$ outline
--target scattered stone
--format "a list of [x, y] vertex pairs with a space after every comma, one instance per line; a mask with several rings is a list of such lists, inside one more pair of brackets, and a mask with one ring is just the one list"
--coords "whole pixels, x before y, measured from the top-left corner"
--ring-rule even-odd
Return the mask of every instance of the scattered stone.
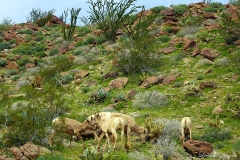
[[127, 98], [125, 99], [130, 99], [134, 97], [135, 97], [135, 96], [137, 93], [137, 91], [133, 89], [131, 90], [127, 93], [125, 97]]
[[126, 77], [121, 77], [116, 79], [115, 79], [110, 82], [109, 87], [112, 89], [119, 89], [124, 88], [127, 82], [128, 82], [128, 78]]
[[212, 111], [212, 113], [217, 114], [219, 114], [223, 112], [223, 110], [222, 106], [216, 106]]
[[174, 75], [170, 75], [165, 78], [162, 80], [162, 84], [166, 84], [164, 85], [169, 84], [175, 81], [177, 77], [178, 77], [182, 74], [176, 74]]
[[215, 50], [212, 50], [208, 48], [206, 48], [202, 50], [201, 53], [202, 56], [212, 61], [219, 56], [219, 52]]
[[168, 48], [164, 48], [157, 52], [160, 53], [168, 54], [176, 50], [176, 48], [174, 47], [166, 47]]
[[205, 88], [209, 88], [216, 89], [217, 87], [217, 86], [215, 82], [211, 82], [210, 81], [206, 82], [201, 82], [200, 87], [199, 86], [200, 90], [203, 90]]

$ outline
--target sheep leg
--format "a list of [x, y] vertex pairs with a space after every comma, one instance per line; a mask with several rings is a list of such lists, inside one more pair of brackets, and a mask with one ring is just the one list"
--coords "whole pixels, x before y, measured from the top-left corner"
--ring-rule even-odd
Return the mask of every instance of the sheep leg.
[[98, 151], [100, 149], [101, 141], [105, 134], [106, 133], [102, 132], [98, 140]]
[[106, 143], [107, 145], [108, 143], [108, 148], [110, 148], [109, 137], [107, 132], [105, 132], [106, 140], [105, 145], [104, 151], [105, 149], [106, 151], [106, 145], [107, 147]]
[[127, 129], [126, 133], [127, 132], [125, 135], [126, 139], [126, 144], [125, 145], [126, 149], [131, 149], [130, 142], [130, 131], [131, 131], [129, 127], [127, 127], [126, 131]]
[[84, 143], [83, 138], [79, 132], [79, 131], [74, 130], [74, 134], [79, 138], [80, 138], [82, 142], [82, 146], [85, 148], [85, 147]]
[[115, 151], [116, 147], [117, 139], [117, 134], [115, 130], [113, 130], [111, 131], [114, 138], [114, 144], [113, 148]]
[[57, 133], [55, 130], [49, 137], [49, 138], [48, 142], [51, 147], [52, 145], [52, 140]]

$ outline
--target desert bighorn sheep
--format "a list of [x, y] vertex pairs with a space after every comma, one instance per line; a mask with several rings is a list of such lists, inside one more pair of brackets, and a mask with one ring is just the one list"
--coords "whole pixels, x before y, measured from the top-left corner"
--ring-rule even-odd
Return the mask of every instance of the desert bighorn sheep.
[[52, 125], [54, 128], [54, 132], [50, 135], [49, 140], [49, 145], [52, 146], [52, 140], [55, 135], [59, 132], [67, 133], [67, 134], [71, 135], [71, 138], [69, 142], [68, 147], [70, 147], [71, 143], [72, 140], [74, 136], [76, 136], [82, 140], [82, 144], [84, 148], [85, 146], [84, 147], [83, 136], [82, 138], [81, 133], [85, 132], [87, 130], [95, 130], [96, 128], [96, 126], [92, 125], [89, 120], [86, 120], [82, 123], [81, 123], [76, 120], [68, 118], [60, 117], [58, 117], [54, 119], [53, 118]]
[[117, 138], [117, 132], [120, 128], [121, 132], [121, 142], [123, 139], [124, 133], [124, 129], [127, 125], [125, 121], [120, 117], [115, 117], [111, 118], [107, 121], [102, 120], [101, 117], [102, 116], [96, 115], [96, 116], [92, 121], [93, 124], [96, 124], [97, 128], [99, 128], [101, 129], [103, 133], [100, 136], [98, 143], [98, 149], [100, 149], [100, 147], [101, 141], [104, 135], [105, 135], [107, 139], [105, 143], [105, 150], [108, 142], [108, 147], [110, 147], [109, 138], [109, 134], [107, 133], [111, 133], [113, 136], [114, 140], [114, 144], [113, 148], [115, 149], [116, 148]]
[[125, 141], [125, 146], [127, 149], [131, 148], [130, 143], [130, 132], [133, 132], [137, 134], [140, 138], [143, 143], [145, 143], [149, 136], [148, 135], [148, 130], [144, 127], [139, 126], [135, 121], [132, 116], [124, 114], [118, 113], [104, 112], [100, 112], [100, 113], [93, 115], [90, 116], [86, 119], [90, 120], [90, 121], [98, 116], [100, 116], [103, 121], [108, 121], [112, 118], [117, 117], [121, 117], [126, 125], [124, 129], [126, 142]]
[[190, 140], [192, 140], [192, 129], [193, 127], [191, 119], [188, 117], [184, 117], [181, 121], [179, 136], [180, 139], [183, 144], [185, 140], [188, 135], [189, 135]]

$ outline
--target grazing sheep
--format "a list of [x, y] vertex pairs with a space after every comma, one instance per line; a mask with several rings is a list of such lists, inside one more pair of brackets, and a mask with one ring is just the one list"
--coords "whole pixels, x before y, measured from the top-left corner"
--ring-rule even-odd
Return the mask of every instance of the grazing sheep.
[[133, 132], [137, 134], [140, 138], [143, 144], [144, 143], [145, 143], [148, 138], [149, 138], [148, 134], [148, 130], [144, 127], [139, 126], [131, 116], [129, 115], [118, 113], [104, 112], [100, 112], [100, 113], [93, 115], [90, 116], [89, 115], [88, 120], [91, 121], [98, 116], [100, 116], [103, 121], [109, 121], [111, 118], [116, 117], [121, 117], [124, 121], [127, 126], [126, 125], [124, 130], [125, 132], [124, 136], [125, 135], [126, 142], [125, 143], [126, 148], [129, 149], [131, 148], [130, 143], [130, 132]]
[[181, 121], [181, 126], [180, 124], [181, 129], [180, 127], [181, 131], [179, 133], [179, 137], [182, 143], [184, 143], [185, 140], [188, 135], [189, 135], [191, 141], [192, 139], [192, 130], [193, 126], [190, 118], [188, 117], [184, 117]]
[[53, 118], [52, 125], [54, 128], [54, 132], [50, 135], [49, 139], [49, 143], [51, 147], [52, 145], [52, 140], [55, 135], [59, 132], [67, 133], [67, 134], [71, 135], [71, 138], [69, 142], [68, 147], [70, 147], [73, 137], [77, 137], [81, 139], [83, 147], [85, 147], [83, 140], [83, 136], [82, 138], [81, 133], [85, 132], [87, 130], [95, 130], [96, 128], [97, 127], [93, 125], [87, 120], [86, 120], [82, 123], [79, 122], [73, 119], [60, 117], [58, 117], [54, 119]]
[[107, 133], [111, 133], [113, 136], [114, 140], [114, 144], [113, 148], [115, 149], [116, 148], [117, 138], [117, 132], [120, 128], [121, 132], [121, 141], [122, 141], [124, 134], [124, 129], [127, 125], [124, 120], [120, 117], [115, 117], [111, 118], [107, 121], [102, 120], [100, 115], [99, 117], [99, 115], [94, 118], [93, 123], [96, 124], [97, 128], [99, 128], [101, 129], [103, 133], [100, 136], [98, 144], [98, 150], [100, 147], [101, 141], [104, 135], [105, 135], [107, 139], [105, 143], [105, 150], [108, 142], [108, 147], [110, 147], [109, 138], [109, 134]]

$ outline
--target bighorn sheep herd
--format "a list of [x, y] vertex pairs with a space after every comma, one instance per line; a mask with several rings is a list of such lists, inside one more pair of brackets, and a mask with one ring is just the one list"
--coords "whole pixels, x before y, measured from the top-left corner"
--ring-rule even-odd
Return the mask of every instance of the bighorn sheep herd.
[[[103, 137], [106, 136], [105, 147], [106, 150], [107, 143], [110, 148], [109, 138], [111, 134], [114, 143], [113, 148], [116, 149], [117, 147], [117, 141], [118, 137], [117, 132], [119, 129], [121, 133], [121, 143], [125, 137], [125, 146], [127, 149], [131, 149], [130, 142], [130, 133], [133, 132], [138, 135], [142, 143], [145, 143], [149, 138], [149, 129], [138, 125], [135, 121], [133, 117], [129, 115], [119, 113], [105, 112], [101, 112], [90, 116], [82, 123], [81, 123], [76, 120], [68, 118], [60, 117], [55, 118], [52, 122], [52, 126], [54, 127], [54, 131], [49, 137], [49, 145], [52, 146], [52, 140], [57, 133], [60, 132], [66, 133], [70, 135], [70, 140], [68, 146], [69, 147], [71, 146], [71, 142], [74, 136], [81, 139], [83, 147], [85, 147], [82, 135], [86, 130], [91, 131], [94, 135], [96, 140], [98, 138], [98, 149], [100, 149], [101, 142]], [[192, 139], [192, 123], [190, 117], [184, 117], [181, 122], [180, 127], [179, 136], [182, 143], [185, 141], [187, 136], [190, 135], [190, 139]], [[101, 133], [100, 136], [97, 134], [100, 129]]]

